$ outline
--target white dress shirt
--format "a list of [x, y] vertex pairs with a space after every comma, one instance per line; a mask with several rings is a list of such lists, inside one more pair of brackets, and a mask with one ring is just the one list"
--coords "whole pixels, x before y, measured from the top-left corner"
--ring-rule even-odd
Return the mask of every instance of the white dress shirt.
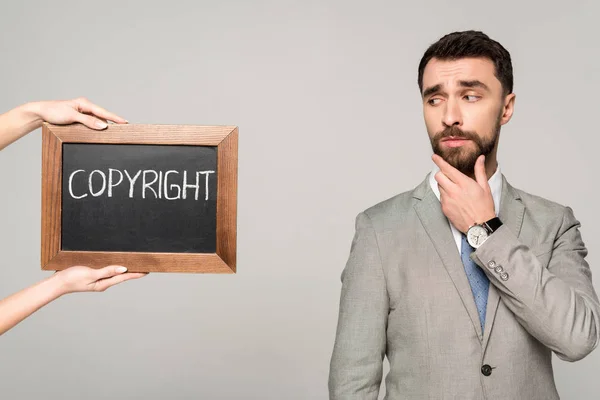
[[[495, 172], [489, 179], [488, 182], [489, 183], [493, 198], [496, 216], [498, 216], [499, 210], [502, 187], [502, 178], [499, 163]], [[429, 176], [430, 185], [438, 200], [440, 200], [440, 193], [437, 182], [434, 176], [439, 171], [439, 167], [434, 164], [434, 167]], [[450, 225], [459, 253], [461, 250], [462, 234], [450, 221]]]

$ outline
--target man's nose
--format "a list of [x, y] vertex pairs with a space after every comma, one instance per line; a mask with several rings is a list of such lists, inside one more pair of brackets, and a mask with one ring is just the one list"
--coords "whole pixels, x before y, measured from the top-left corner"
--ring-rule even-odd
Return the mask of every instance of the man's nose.
[[457, 101], [448, 98], [444, 112], [442, 121], [444, 125], [448, 127], [456, 125], [461, 126], [463, 124], [461, 111]]

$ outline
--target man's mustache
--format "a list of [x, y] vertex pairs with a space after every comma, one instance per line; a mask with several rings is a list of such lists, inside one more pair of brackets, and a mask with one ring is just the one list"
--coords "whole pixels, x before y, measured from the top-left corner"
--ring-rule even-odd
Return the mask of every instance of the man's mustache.
[[464, 139], [471, 140], [477, 142], [479, 141], [479, 137], [475, 133], [467, 131], [464, 131], [459, 128], [455, 126], [450, 126], [439, 132], [434, 136], [434, 141], [437, 142], [441, 141], [443, 139], [451, 137]]

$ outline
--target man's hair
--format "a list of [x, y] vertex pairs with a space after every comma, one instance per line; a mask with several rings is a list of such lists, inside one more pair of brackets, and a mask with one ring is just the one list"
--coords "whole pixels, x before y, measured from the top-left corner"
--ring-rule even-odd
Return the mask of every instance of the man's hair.
[[427, 49], [420, 62], [418, 72], [418, 83], [421, 94], [423, 91], [423, 76], [424, 70], [428, 62], [433, 58], [445, 61], [450, 61], [469, 57], [482, 57], [491, 60], [495, 66], [495, 75], [501, 83], [504, 90], [504, 95], [512, 93], [513, 89], [513, 75], [511, 59], [509, 52], [498, 42], [489, 38], [487, 35], [479, 31], [469, 30], [470, 31], [455, 32], [445, 35]]

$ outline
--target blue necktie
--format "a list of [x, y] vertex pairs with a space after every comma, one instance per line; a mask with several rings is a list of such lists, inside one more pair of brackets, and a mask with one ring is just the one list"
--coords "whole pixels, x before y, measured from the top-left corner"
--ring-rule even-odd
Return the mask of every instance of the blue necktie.
[[473, 261], [469, 257], [474, 249], [469, 244], [465, 235], [462, 235], [461, 256], [465, 270], [475, 301], [476, 306], [479, 314], [481, 326], [483, 331], [485, 322], [486, 310], [489, 288], [489, 280], [481, 268]]

